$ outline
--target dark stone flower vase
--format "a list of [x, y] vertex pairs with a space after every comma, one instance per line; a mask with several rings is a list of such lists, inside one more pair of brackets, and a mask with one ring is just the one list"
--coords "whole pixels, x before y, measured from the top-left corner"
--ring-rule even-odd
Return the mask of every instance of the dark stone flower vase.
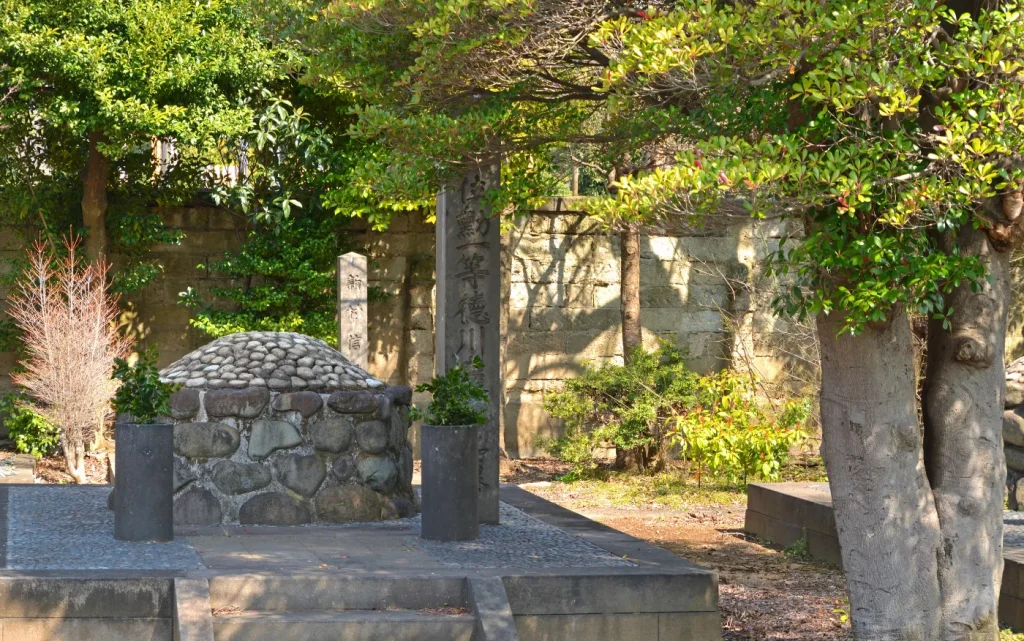
[[478, 425], [448, 426], [435, 426], [422, 424], [422, 449], [422, 537], [429, 540], [446, 541], [464, 541], [477, 539], [479, 534], [478, 497], [479, 460], [478, 449]]
[[166, 423], [150, 424], [116, 423], [115, 428], [115, 459], [117, 463], [113, 500], [114, 518], [114, 535], [117, 540], [140, 542], [164, 542], [173, 540], [173, 425]]

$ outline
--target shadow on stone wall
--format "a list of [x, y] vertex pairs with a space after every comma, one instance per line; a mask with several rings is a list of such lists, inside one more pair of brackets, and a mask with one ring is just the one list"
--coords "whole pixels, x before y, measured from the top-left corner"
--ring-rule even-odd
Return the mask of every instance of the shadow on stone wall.
[[[518, 227], [510, 236], [513, 253], [505, 366], [506, 398], [504, 445], [511, 456], [539, 455], [536, 438], [548, 438], [559, 435], [563, 426], [542, 409], [543, 395], [581, 372], [585, 363], [622, 362], [618, 239], [582, 215], [570, 212], [538, 214]], [[741, 367], [771, 381], [808, 367], [811, 361], [801, 340], [782, 353], [774, 350], [787, 339], [761, 335], [790, 329], [770, 313], [771, 293], [762, 291], [765, 257], [778, 246], [779, 225], [744, 222], [701, 229], [678, 229], [643, 235], [641, 243], [641, 322], [646, 346], [654, 347], [660, 338], [671, 339], [688, 351], [690, 367], [703, 374], [726, 366]]]
[[[504, 365], [506, 386], [503, 445], [511, 456], [536, 455], [535, 438], [557, 436], [562, 426], [542, 409], [543, 395], [581, 372], [584, 363], [621, 362], [618, 237], [574, 209], [573, 199], [554, 199], [547, 210], [536, 212], [505, 235], [508, 261]], [[808, 337], [770, 314], [771, 285], [762, 281], [764, 260], [784, 231], [775, 223], [753, 223], [745, 219], [736, 224], [711, 226], [703, 229], [667, 229], [643, 236], [641, 248], [641, 315], [645, 344], [652, 348], [660, 337], [672, 338], [689, 351], [691, 367], [704, 373], [727, 365], [748, 368], [767, 379], [787, 378], [807, 368]], [[355, 224], [353, 230], [370, 257], [370, 283], [383, 289], [386, 298], [369, 304], [370, 373], [391, 385], [417, 385], [433, 376], [434, 344], [434, 228], [420, 212], [396, 214], [387, 233], [372, 232]], [[165, 264], [165, 277], [124, 301], [124, 319], [143, 347], [158, 346], [161, 367], [211, 340], [189, 326], [190, 311], [178, 303], [178, 294], [191, 285], [211, 300], [215, 289], [239, 284], [206, 266], [241, 247], [246, 233], [245, 218], [228, 211], [202, 207], [161, 209], [166, 224], [185, 232], [182, 244], [157, 247], [153, 254]], [[15, 257], [23, 252], [23, 240], [15, 235], [0, 233], [0, 257]], [[14, 364], [13, 354], [0, 352], [0, 370], [9, 371]]]

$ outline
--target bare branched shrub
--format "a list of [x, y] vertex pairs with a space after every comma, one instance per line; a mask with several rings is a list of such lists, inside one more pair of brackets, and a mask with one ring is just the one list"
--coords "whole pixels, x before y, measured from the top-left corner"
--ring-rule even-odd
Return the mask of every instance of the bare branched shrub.
[[29, 252], [29, 266], [25, 279], [9, 302], [9, 313], [22, 332], [26, 356], [23, 373], [12, 374], [13, 381], [26, 389], [33, 400], [32, 408], [59, 428], [62, 446], [68, 470], [78, 483], [85, 483], [85, 447], [109, 417], [117, 383], [112, 378], [114, 359], [128, 357], [132, 341], [122, 335], [117, 320], [117, 298], [107, 293], [108, 266], [104, 260], [82, 267], [76, 254], [78, 239], [65, 239], [66, 257], [54, 258], [50, 247], [38, 241]]

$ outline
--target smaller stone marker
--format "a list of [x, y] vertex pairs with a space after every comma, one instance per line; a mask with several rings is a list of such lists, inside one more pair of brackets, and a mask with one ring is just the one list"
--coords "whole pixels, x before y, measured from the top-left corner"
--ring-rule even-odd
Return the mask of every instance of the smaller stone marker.
[[367, 298], [367, 257], [353, 252], [338, 257], [337, 274], [338, 306], [338, 350], [352, 363], [365, 370], [368, 365]]

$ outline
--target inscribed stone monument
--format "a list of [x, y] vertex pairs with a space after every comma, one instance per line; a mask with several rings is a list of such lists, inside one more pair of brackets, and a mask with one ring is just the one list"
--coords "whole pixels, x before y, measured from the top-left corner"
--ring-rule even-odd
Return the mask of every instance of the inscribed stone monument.
[[365, 370], [368, 364], [367, 307], [367, 257], [353, 252], [338, 257], [337, 275], [338, 303], [338, 350], [352, 363]]
[[484, 370], [474, 370], [473, 374], [488, 393], [487, 421], [480, 433], [480, 520], [484, 523], [498, 523], [499, 455], [499, 419], [501, 392], [499, 352], [500, 328], [500, 224], [498, 218], [492, 218], [489, 205], [483, 199], [486, 190], [499, 186], [500, 165], [477, 167], [466, 174], [460, 183], [451, 185], [438, 195], [436, 264], [437, 273], [436, 350], [436, 369], [440, 375], [457, 362], [468, 363], [477, 355], [484, 361]]

